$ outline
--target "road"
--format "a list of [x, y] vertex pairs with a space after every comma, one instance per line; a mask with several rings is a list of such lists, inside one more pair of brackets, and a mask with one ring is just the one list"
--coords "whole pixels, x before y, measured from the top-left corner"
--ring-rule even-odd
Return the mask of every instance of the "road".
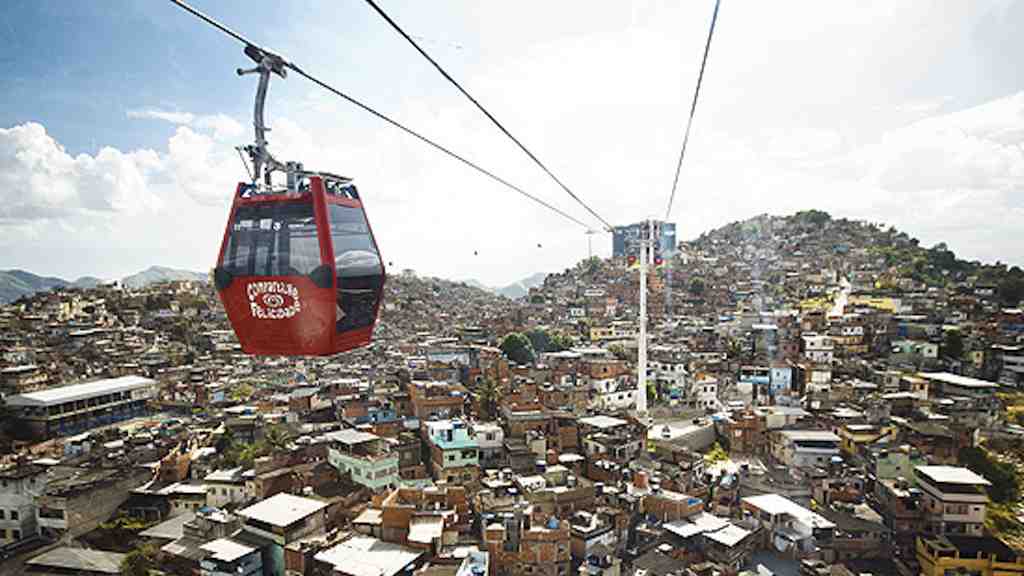
[[839, 282], [840, 288], [839, 292], [836, 296], [834, 304], [828, 315], [830, 317], [841, 317], [844, 313], [845, 308], [848, 302], [850, 292], [852, 287], [849, 281], [845, 277], [841, 277]]

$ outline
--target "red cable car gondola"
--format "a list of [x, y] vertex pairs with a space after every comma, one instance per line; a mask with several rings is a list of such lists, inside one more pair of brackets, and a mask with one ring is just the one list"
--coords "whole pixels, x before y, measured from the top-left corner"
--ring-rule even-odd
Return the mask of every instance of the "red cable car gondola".
[[[243, 73], [256, 72], [261, 74], [255, 109], [256, 145], [246, 147], [254, 167], [253, 183], [238, 184], [214, 274], [215, 285], [244, 353], [263, 355], [330, 355], [370, 344], [383, 292], [386, 273], [357, 189], [350, 179], [326, 173], [306, 172], [299, 163], [279, 163], [266, 150], [263, 104], [271, 71], [284, 77], [283, 59], [249, 45], [245, 52], [260, 65]], [[271, 173], [276, 171], [286, 173], [285, 185], [271, 183]]]

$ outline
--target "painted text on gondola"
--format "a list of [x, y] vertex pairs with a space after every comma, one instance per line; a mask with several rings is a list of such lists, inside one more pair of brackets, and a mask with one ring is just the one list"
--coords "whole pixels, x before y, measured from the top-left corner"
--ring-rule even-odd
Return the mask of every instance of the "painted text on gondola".
[[302, 310], [297, 287], [289, 282], [271, 281], [251, 282], [246, 288], [252, 316], [258, 319], [278, 320], [291, 318]]

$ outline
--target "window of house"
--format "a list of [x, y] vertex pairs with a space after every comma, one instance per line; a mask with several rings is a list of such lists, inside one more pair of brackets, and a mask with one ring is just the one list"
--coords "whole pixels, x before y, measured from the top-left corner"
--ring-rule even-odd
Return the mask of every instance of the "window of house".
[[11, 512], [10, 510], [10, 519], [13, 520], [17, 520], [19, 519], [19, 515], [17, 511], [16, 510], [12, 510]]
[[12, 536], [14, 540], [20, 540], [21, 538], [21, 531], [17, 529], [12, 530]]
[[4, 520], [5, 518], [5, 511], [1, 509], [0, 510], [0, 520]]

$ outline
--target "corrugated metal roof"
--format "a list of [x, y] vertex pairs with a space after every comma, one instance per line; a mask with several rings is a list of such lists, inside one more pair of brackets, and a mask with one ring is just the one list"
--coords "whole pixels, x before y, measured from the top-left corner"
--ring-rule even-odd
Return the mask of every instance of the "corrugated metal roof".
[[154, 386], [156, 382], [151, 379], [138, 376], [126, 376], [117, 378], [107, 379], [10, 396], [5, 400], [9, 406], [47, 406], [91, 398], [108, 394], [122, 392]]

